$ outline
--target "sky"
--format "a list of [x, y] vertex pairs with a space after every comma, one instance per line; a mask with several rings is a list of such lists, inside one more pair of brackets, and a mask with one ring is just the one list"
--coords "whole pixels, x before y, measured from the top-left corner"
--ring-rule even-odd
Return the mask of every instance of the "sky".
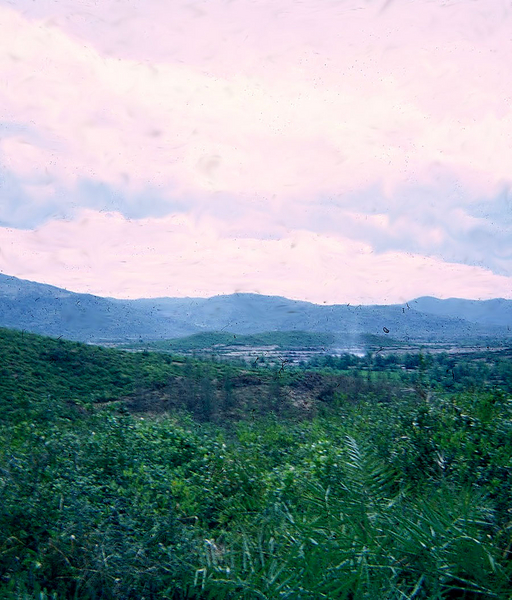
[[511, 0], [10, 0], [0, 0], [0, 273], [89, 293], [120, 298], [212, 295], [245, 292], [277, 295], [319, 303], [399, 304], [420, 296], [512, 299], [512, 4]]

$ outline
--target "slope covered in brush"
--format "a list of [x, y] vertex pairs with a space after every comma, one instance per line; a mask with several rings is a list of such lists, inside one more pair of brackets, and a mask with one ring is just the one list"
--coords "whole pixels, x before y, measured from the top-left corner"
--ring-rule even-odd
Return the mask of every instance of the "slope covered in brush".
[[[471, 358], [410, 355], [399, 357], [326, 357], [302, 371], [273, 368], [259, 369], [145, 353], [126, 353], [59, 341], [1, 330], [2, 386], [0, 390], [0, 596], [10, 599], [53, 600], [57, 598], [183, 600], [298, 597], [355, 599], [372, 598], [511, 598], [510, 530], [512, 431], [510, 357], [481, 354]], [[165, 400], [180, 380], [181, 410], [176, 410]], [[477, 386], [478, 380], [489, 375], [492, 363], [500, 364], [500, 380]], [[214, 392], [214, 381], [229, 375], [222, 383], [223, 397]], [[102, 385], [121, 401], [106, 403]], [[188, 404], [195, 419], [183, 412]]]

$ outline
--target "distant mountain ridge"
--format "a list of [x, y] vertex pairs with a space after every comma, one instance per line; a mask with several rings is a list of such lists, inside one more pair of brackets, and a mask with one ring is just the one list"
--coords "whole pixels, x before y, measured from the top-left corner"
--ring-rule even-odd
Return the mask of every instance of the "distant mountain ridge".
[[197, 330], [187, 324], [168, 319], [164, 326], [160, 319], [150, 313], [123, 302], [87, 294], [74, 293], [57, 287], [19, 279], [0, 274], [0, 326], [83, 342], [97, 342], [121, 339], [131, 340], [142, 336], [149, 339], [158, 339], [162, 333], [174, 337], [193, 333]]
[[[318, 305], [303, 301], [291, 300], [283, 297], [252, 294], [234, 294], [207, 298], [170, 298], [142, 299], [129, 301], [142, 308], [148, 309], [167, 318], [186, 318], [188, 322], [203, 331], [228, 331], [238, 334], [255, 334], [270, 331], [304, 331], [333, 333], [339, 338], [352, 339], [363, 334], [381, 335], [389, 330], [389, 335], [402, 341], [417, 340], [437, 340], [444, 341], [492, 336], [507, 337], [508, 320], [502, 326], [495, 320], [491, 322], [465, 319], [447, 304], [450, 314], [443, 314], [440, 305], [435, 305], [436, 314], [428, 305], [423, 311], [414, 300], [402, 305]], [[504, 301], [508, 307], [512, 313], [512, 301]], [[440, 304], [446, 301], [434, 299]]]
[[282, 297], [240, 293], [203, 298], [166, 298], [123, 300], [76, 293], [52, 286], [0, 274], [0, 326], [74, 340], [96, 343], [132, 341], [139, 339], [143, 341], [177, 338], [201, 332], [230, 332], [236, 334], [259, 334], [271, 331], [295, 331], [332, 334], [338, 347], [351, 345], [364, 335], [386, 335], [402, 342], [467, 341], [490, 338], [512, 339], [512, 300], [501, 299], [482, 301], [458, 299], [440, 300], [429, 297], [422, 297], [402, 305], [319, 305]]
[[501, 298], [486, 300], [483, 301], [454, 298], [442, 300], [432, 297], [419, 297], [410, 304], [417, 310], [421, 312], [463, 319], [470, 322], [485, 325], [504, 327], [512, 327], [512, 301]]

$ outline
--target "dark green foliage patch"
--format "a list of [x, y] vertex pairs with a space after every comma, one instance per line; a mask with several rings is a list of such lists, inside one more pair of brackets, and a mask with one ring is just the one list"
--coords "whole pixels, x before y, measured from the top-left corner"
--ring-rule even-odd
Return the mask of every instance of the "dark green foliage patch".
[[2, 330], [0, 336], [0, 597], [16, 599], [268, 599], [417, 599], [490, 598], [508, 600], [512, 593], [511, 517], [512, 495], [512, 431], [511, 364], [509, 354], [368, 356], [325, 357], [310, 365], [261, 368], [161, 354], [123, 352]]

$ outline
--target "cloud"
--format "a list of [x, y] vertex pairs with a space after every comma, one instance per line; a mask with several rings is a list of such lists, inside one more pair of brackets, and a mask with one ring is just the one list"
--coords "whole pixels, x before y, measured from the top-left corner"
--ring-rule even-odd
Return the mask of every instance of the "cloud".
[[[421, 185], [432, 178], [431, 165], [438, 163], [465, 181], [466, 186], [493, 191], [496, 183], [510, 177], [512, 117], [507, 94], [509, 44], [497, 24], [493, 46], [487, 35], [477, 50], [459, 31], [450, 38], [446, 25], [434, 21], [422, 36], [426, 49], [407, 29], [395, 31], [397, 51], [388, 40], [391, 16], [380, 22], [369, 17], [364, 21], [325, 2], [324, 9], [333, 13], [334, 24], [320, 10], [311, 12], [312, 26], [306, 29], [304, 9], [282, 2], [273, 11], [265, 5], [253, 24], [237, 10], [230, 17], [247, 31], [250, 41], [239, 56], [232, 56], [232, 70], [219, 75], [197, 56], [187, 63], [179, 63], [173, 54], [159, 61], [144, 63], [123, 56], [123, 46], [116, 57], [101, 53], [97, 37], [86, 47], [53, 23], [30, 19], [2, 8], [2, 44], [5, 52], [0, 68], [10, 84], [3, 93], [6, 115], [34, 122], [49, 144], [29, 151], [18, 143], [7, 144], [2, 151], [9, 167], [19, 176], [32, 177], [43, 170], [68, 184], [85, 177], [134, 190], [150, 185], [210, 196], [212, 192], [274, 194], [287, 201], [329, 193], [346, 193], [378, 182], [388, 191], [406, 182]], [[238, 61], [253, 55], [263, 57], [265, 45], [258, 49], [255, 37], [266, 22], [271, 26], [267, 43], [278, 54], [251, 77]], [[185, 23], [209, 25], [217, 37], [230, 13], [216, 2], [204, 15], [184, 17]], [[364, 34], [376, 33], [373, 49], [351, 32], [341, 38], [336, 29], [341, 23], [352, 24]], [[408, 9], [401, 16], [404, 24], [418, 25], [418, 18]], [[155, 19], [156, 4], [148, 4], [148, 18]], [[417, 11], [436, 17], [423, 3]], [[288, 49], [277, 38], [278, 30], [289, 43]], [[460, 11], [451, 10], [445, 14], [461, 19]], [[301, 50], [304, 37], [311, 43]]]
[[342, 235], [371, 244], [378, 253], [395, 250], [435, 257], [451, 262], [481, 266], [503, 275], [512, 275], [512, 227], [510, 194], [506, 188], [496, 196], [488, 198], [477, 197], [468, 191], [453, 186], [417, 188], [410, 186], [395, 190], [394, 196], [388, 196], [380, 189], [374, 187], [342, 198], [332, 198], [309, 208], [308, 212], [298, 211], [287, 216], [290, 226], [307, 228], [320, 232]]
[[4, 168], [0, 170], [0, 190], [2, 194], [2, 201], [0, 205], [0, 225], [25, 229], [33, 229], [45, 222], [54, 219], [73, 219], [84, 208], [96, 209], [100, 211], [118, 211], [128, 218], [135, 219], [150, 216], [161, 216], [169, 213], [190, 210], [194, 203], [184, 198], [164, 198], [161, 191], [149, 186], [139, 191], [124, 190], [118, 187], [94, 180], [78, 180], [73, 187], [64, 187], [48, 175], [39, 177], [23, 178]]
[[[217, 269], [219, 290], [239, 289], [252, 276], [263, 293], [278, 287], [298, 295], [300, 246], [302, 262], [324, 277], [313, 285], [329, 298], [350, 296], [349, 277], [354, 279], [360, 297], [396, 297], [401, 289], [405, 298], [420, 295], [425, 288], [422, 272], [450, 288], [485, 297], [484, 281], [496, 294], [512, 272], [510, 207], [503, 191], [511, 180], [512, 133], [510, 12], [503, 3], [478, 0], [469, 4], [393, 1], [383, 10], [379, 3], [282, 0], [228, 3], [215, 0], [199, 5], [168, 3], [106, 0], [98, 5], [67, 0], [53, 4], [18, 0], [15, 11], [0, 0], [0, 100], [4, 122], [0, 124], [0, 225], [38, 230], [3, 234], [30, 253], [38, 243], [40, 259], [32, 260], [47, 275], [55, 252], [58, 276], [69, 282], [68, 263], [79, 286], [82, 274], [91, 286], [99, 273], [77, 258], [84, 252], [109, 273], [116, 294], [124, 287], [116, 273], [127, 273], [126, 288], [133, 291], [135, 273], [114, 257], [113, 251], [140, 268], [149, 290], [157, 289], [155, 275], [166, 251], [180, 254], [177, 245], [149, 251], [164, 221], [185, 252], [172, 276], [201, 282], [201, 264], [216, 269], [208, 248], [215, 248], [215, 256], [233, 263], [225, 274]], [[125, 245], [141, 232], [136, 258], [117, 240], [115, 250], [102, 249], [116, 269], [95, 254], [87, 236], [63, 234], [73, 230], [76, 218], [91, 237], [92, 225], [83, 225], [84, 213], [109, 237], [115, 221], [126, 234]], [[347, 268], [339, 280], [328, 275], [339, 264], [330, 262], [329, 248]], [[171, 223], [183, 218], [182, 227], [198, 245], [192, 248]], [[95, 216], [100, 210], [114, 214], [108, 227]], [[63, 238], [58, 247], [40, 232], [50, 231]], [[119, 216], [140, 221], [140, 230], [124, 224]], [[13, 269], [28, 269], [10, 252]], [[309, 279], [302, 279], [302, 295], [311, 293]], [[283, 256], [281, 271], [270, 258]]]
[[511, 278], [495, 275], [483, 268], [449, 263], [436, 259], [400, 252], [375, 253], [369, 245], [339, 236], [317, 234], [299, 229], [280, 239], [232, 238], [218, 235], [219, 225], [209, 218], [193, 219], [185, 215], [172, 215], [158, 219], [128, 220], [118, 213], [102, 213], [85, 209], [74, 221], [53, 220], [34, 231], [0, 228], [0, 268], [12, 275], [67, 287], [77, 291], [124, 298], [170, 296], [207, 296], [238, 291], [280, 295], [322, 303], [386, 303], [403, 302], [419, 295], [479, 298], [512, 297]]

